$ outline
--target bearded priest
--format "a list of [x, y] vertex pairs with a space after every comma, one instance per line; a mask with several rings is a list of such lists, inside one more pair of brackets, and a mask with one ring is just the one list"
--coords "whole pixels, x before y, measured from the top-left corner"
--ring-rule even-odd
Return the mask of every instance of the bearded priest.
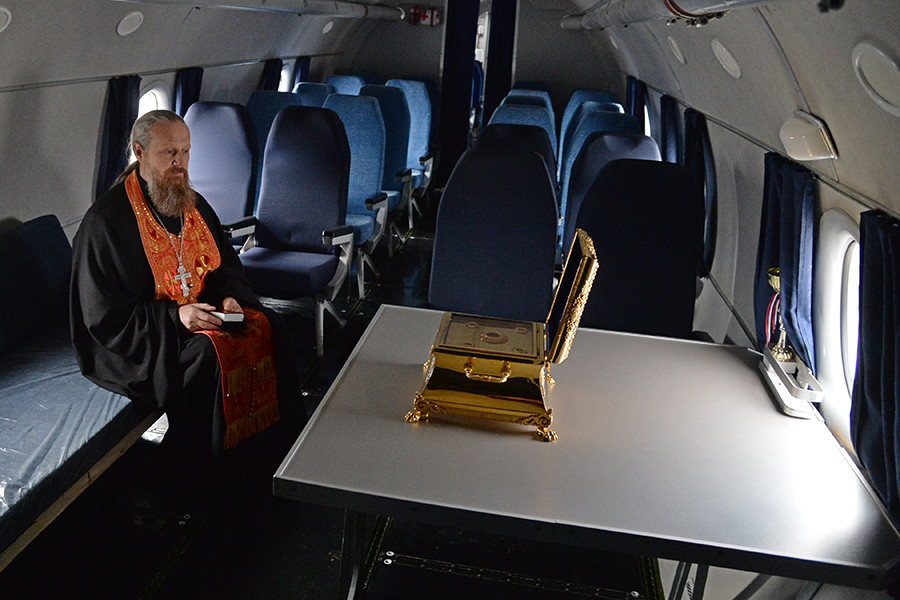
[[[146, 407], [165, 409], [170, 424], [163, 445], [194, 457], [211, 457], [278, 422], [283, 413], [299, 427], [305, 419], [290, 340], [278, 314], [262, 306], [243, 276], [241, 263], [212, 207], [188, 183], [190, 133], [183, 119], [174, 112], [158, 110], [142, 115], [133, 126], [129, 145], [136, 159], [112, 186], [86, 213], [73, 242], [73, 270], [70, 300], [72, 340], [82, 373], [99, 386], [124, 395]], [[236, 329], [212, 313], [233, 313], [230, 318], [243, 318]]]

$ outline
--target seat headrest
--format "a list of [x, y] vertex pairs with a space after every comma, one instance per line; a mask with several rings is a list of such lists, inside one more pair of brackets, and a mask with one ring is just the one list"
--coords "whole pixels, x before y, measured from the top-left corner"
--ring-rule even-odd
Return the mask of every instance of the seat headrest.
[[297, 96], [300, 104], [306, 106], [314, 106], [321, 107], [329, 94], [336, 93], [334, 86], [328, 83], [300, 82], [295, 87], [293, 91]]
[[543, 157], [550, 174], [555, 177], [556, 170], [556, 158], [548, 135], [545, 129], [541, 126], [506, 123], [492, 123], [485, 127], [480, 133], [475, 146], [476, 149], [491, 152], [505, 152], [524, 149], [536, 152]]

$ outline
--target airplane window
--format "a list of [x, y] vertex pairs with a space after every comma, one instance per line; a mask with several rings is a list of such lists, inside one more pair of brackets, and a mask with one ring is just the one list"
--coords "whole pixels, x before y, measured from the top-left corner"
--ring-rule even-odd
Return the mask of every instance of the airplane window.
[[855, 375], [859, 324], [859, 271], [860, 259], [858, 225], [842, 210], [829, 210], [824, 213], [819, 222], [818, 245], [815, 261], [814, 318], [816, 349], [817, 378], [825, 391], [824, 399], [819, 408], [830, 429], [844, 447], [852, 451], [849, 420], [853, 383]]
[[[138, 118], [151, 110], [167, 109], [171, 108], [170, 100], [168, 90], [162, 83], [157, 82], [151, 84], [143, 90], [139, 99], [138, 112]], [[129, 162], [134, 162], [135, 158], [131, 150], [128, 151], [129, 158]]]
[[291, 91], [291, 78], [292, 74], [293, 66], [292, 64], [285, 64], [281, 70], [278, 91], [282, 92]]
[[859, 243], [855, 240], [848, 245], [844, 262], [842, 300], [842, 354], [845, 377], [848, 393], [852, 395], [856, 371], [859, 329], [859, 289], [860, 267], [860, 252]]
[[143, 90], [139, 100], [138, 117], [152, 110], [165, 109], [170, 109], [170, 100], [168, 91], [163, 84], [157, 82], [150, 85]]

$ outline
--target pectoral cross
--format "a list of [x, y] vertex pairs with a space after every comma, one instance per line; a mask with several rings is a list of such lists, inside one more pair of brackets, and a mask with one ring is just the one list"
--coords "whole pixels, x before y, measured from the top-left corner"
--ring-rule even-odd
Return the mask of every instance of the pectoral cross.
[[179, 264], [177, 275], [173, 277], [175, 280], [180, 282], [182, 294], [185, 298], [189, 295], [189, 291], [191, 286], [187, 281], [187, 279], [191, 278], [191, 274], [187, 271], [183, 265]]

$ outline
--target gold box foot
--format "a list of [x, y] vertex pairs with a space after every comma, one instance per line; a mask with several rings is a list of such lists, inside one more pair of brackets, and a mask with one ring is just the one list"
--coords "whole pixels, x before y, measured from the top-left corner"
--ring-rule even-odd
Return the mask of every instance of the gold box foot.
[[416, 423], [422, 420], [427, 419], [427, 414], [421, 412], [417, 410], [413, 410], [408, 412], [405, 416], [405, 421], [408, 423]]
[[554, 442], [558, 440], [556, 432], [548, 428], [543, 427], [539, 427], [536, 432], [540, 439], [546, 442]]

